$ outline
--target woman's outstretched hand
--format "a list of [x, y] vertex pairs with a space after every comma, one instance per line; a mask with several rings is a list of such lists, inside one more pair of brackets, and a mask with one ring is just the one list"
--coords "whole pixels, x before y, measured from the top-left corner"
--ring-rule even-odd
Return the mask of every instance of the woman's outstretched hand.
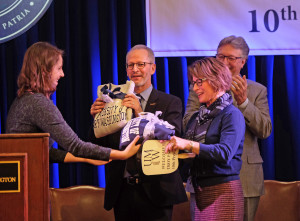
[[141, 144], [136, 145], [136, 144], [138, 141], [140, 137], [141, 136], [136, 136], [133, 141], [129, 144], [123, 152], [125, 153], [125, 159], [127, 159], [134, 155], [135, 154], [136, 154], [139, 149], [141, 145]]
[[112, 149], [110, 155], [110, 159], [115, 160], [125, 160], [129, 158], [135, 154], [136, 154], [139, 149], [141, 145], [141, 144], [136, 145], [137, 141], [139, 140], [140, 136], [136, 136], [132, 142], [127, 146], [125, 150], [122, 151], [118, 150]]

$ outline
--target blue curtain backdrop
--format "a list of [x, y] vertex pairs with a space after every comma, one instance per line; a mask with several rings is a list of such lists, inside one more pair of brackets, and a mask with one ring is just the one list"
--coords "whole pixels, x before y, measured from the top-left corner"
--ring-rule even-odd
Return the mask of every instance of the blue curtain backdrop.
[[[87, 140], [88, 131], [92, 123], [92, 118], [89, 113], [90, 106], [97, 97], [96, 90], [98, 85], [110, 82], [117, 84], [123, 84], [127, 79], [125, 67], [126, 52], [133, 46], [137, 44], [146, 44], [145, 1], [121, 0], [98, 1], [92, 0], [54, 0], [47, 12], [37, 24], [24, 34], [15, 39], [0, 45], [0, 83], [1, 87], [0, 100], [1, 107], [0, 112], [0, 132], [5, 134], [5, 121], [10, 106], [16, 96], [17, 87], [16, 82], [21, 67], [24, 54], [29, 46], [38, 41], [47, 41], [65, 50], [64, 67], [65, 76], [60, 82], [53, 99], [67, 122], [83, 140]], [[248, 78], [261, 83], [268, 88], [268, 96], [273, 127], [273, 132], [269, 138], [260, 142], [261, 151], [264, 161], [265, 179], [273, 179], [285, 181], [300, 180], [300, 92], [298, 88], [300, 84], [300, 56], [296, 55], [290, 56], [250, 56], [247, 64], [242, 71]], [[157, 70], [152, 80], [155, 88], [175, 95], [181, 98], [185, 106], [188, 95], [187, 66], [200, 57], [165, 57], [156, 59]], [[59, 187], [86, 184], [101, 186], [105, 186], [103, 166], [97, 167], [85, 164], [51, 164], [50, 169], [50, 186]], [[226, 36], [220, 36], [221, 39]]]

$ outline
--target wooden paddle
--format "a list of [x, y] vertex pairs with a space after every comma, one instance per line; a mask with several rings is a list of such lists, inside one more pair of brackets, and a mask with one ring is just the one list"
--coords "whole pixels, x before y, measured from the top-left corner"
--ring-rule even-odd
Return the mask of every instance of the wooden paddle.
[[194, 153], [182, 153], [178, 154], [178, 150], [175, 152], [165, 153], [165, 147], [169, 142], [170, 141], [166, 141], [162, 143], [158, 140], [148, 140], [143, 144], [142, 149], [142, 156], [141, 154], [142, 162], [142, 169], [144, 174], [147, 175], [151, 175], [168, 174], [173, 172], [177, 170], [178, 166], [178, 158], [183, 159], [196, 157]]

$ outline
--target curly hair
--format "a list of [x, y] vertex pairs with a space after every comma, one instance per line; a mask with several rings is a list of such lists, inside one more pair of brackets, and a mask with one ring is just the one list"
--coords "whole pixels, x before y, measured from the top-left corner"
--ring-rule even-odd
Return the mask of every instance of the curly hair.
[[53, 67], [58, 61], [60, 56], [63, 56], [63, 51], [52, 45], [46, 42], [37, 42], [28, 48], [25, 54], [21, 70], [17, 80], [18, 88], [17, 94], [19, 98], [27, 91], [35, 93], [41, 93], [46, 96], [50, 96], [55, 90], [51, 87], [50, 78], [51, 80], [51, 72]]
[[222, 62], [213, 57], [207, 57], [196, 61], [188, 67], [188, 78], [191, 83], [193, 76], [197, 78], [206, 78], [207, 82], [216, 90], [214, 91], [225, 91], [229, 90], [231, 85], [232, 77], [231, 73], [226, 65]]

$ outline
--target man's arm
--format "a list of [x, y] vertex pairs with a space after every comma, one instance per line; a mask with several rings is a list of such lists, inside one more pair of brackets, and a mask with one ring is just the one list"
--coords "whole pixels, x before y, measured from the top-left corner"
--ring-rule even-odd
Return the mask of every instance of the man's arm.
[[247, 105], [244, 109], [240, 108], [240, 110], [243, 114], [245, 119], [246, 124], [249, 130], [256, 136], [261, 139], [264, 139], [268, 137], [271, 133], [272, 129], [272, 125], [269, 112], [269, 108], [267, 96], [267, 89], [263, 86], [257, 83], [256, 83], [249, 85], [248, 96], [249, 101]]

